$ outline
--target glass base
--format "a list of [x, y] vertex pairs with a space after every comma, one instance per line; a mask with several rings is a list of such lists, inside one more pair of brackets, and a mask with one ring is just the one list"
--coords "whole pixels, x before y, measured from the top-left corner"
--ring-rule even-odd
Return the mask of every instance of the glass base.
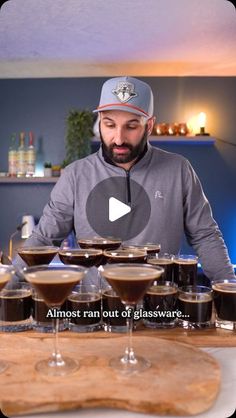
[[102, 329], [102, 327], [100, 323], [87, 325], [80, 325], [70, 322], [69, 323], [69, 330], [73, 332], [86, 333], [90, 332], [94, 332], [98, 331]]
[[136, 356], [133, 360], [128, 361], [126, 357], [122, 357], [112, 358], [109, 363], [109, 366], [118, 371], [124, 374], [128, 375], [142, 372], [149, 368], [151, 366], [151, 362], [148, 360], [140, 356]]
[[27, 322], [21, 321], [23, 322], [18, 321], [20, 322], [11, 322], [13, 323], [7, 322], [9, 323], [5, 322], [0, 324], [0, 332], [20, 332], [30, 330], [32, 329], [32, 322]]
[[55, 362], [52, 358], [44, 360], [39, 361], [35, 366], [35, 369], [39, 372], [44, 375], [51, 376], [64, 376], [73, 373], [78, 370], [79, 366], [79, 363], [75, 360], [71, 358], [67, 357], [63, 357], [61, 361]]
[[154, 329], [159, 328], [172, 328], [178, 325], [176, 320], [168, 322], [158, 322], [153, 321], [143, 320], [143, 323], [145, 327]]
[[126, 325], [122, 326], [124, 325], [112, 325], [104, 324], [103, 327], [104, 331], [108, 332], [121, 333], [127, 333], [127, 327]]
[[230, 321], [219, 319], [217, 319], [216, 318], [215, 323], [216, 328], [219, 328], [232, 331], [235, 330], [236, 330], [236, 322], [234, 321]]
[[0, 361], [0, 373], [3, 373], [8, 367], [8, 363]]
[[[39, 322], [33, 321], [33, 323], [32, 327], [36, 332], [51, 333], [53, 332], [53, 326], [51, 321], [49, 322]], [[68, 329], [68, 326], [67, 321], [59, 321], [59, 326], [58, 331], [60, 332]]]
[[211, 328], [215, 327], [215, 325], [212, 321], [202, 322], [192, 322], [184, 320], [179, 319], [178, 321], [178, 325], [183, 328], [186, 329], [198, 329]]

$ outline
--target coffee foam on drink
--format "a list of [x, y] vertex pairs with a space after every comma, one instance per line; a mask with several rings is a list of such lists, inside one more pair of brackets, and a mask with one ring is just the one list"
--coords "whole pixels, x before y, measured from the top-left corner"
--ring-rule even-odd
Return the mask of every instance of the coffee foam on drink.
[[[102, 273], [104, 276], [113, 280], [126, 281], [152, 280], [153, 279], [160, 277], [161, 273], [161, 272], [153, 268], [144, 267], [143, 266], [141, 270], [140, 267], [131, 267], [133, 268], [125, 267], [112, 267], [105, 269]], [[139, 273], [142, 272], [142, 274]]]
[[168, 265], [173, 264], [173, 261], [169, 259], [162, 258], [158, 259], [159, 258], [155, 259], [148, 259], [148, 264], [157, 265]]
[[81, 303], [86, 303], [84, 304], [91, 302], [100, 301], [100, 299], [101, 299], [99, 294], [95, 294], [91, 293], [87, 292], [89, 293], [84, 293], [73, 295], [73, 294], [67, 297], [70, 302]]
[[31, 289], [13, 289], [11, 290], [7, 289], [3, 289], [0, 296], [1, 299], [16, 299], [25, 298], [31, 296], [31, 293], [32, 295]]
[[180, 295], [179, 294], [178, 299], [184, 302], [191, 303], [205, 303], [211, 301], [212, 299], [211, 295], [205, 294], [204, 293], [200, 295], [188, 294], [190, 295]]
[[177, 289], [169, 286], [165, 286], [158, 285], [150, 287], [146, 293], [150, 295], [158, 295], [162, 296], [174, 294], [177, 294]]
[[52, 254], [57, 253], [57, 250], [51, 249], [43, 249], [43, 246], [42, 249], [21, 249], [17, 252], [20, 254], [33, 254], [31, 255], [38, 254]]
[[68, 272], [61, 270], [50, 270], [52, 271], [47, 270], [39, 271], [41, 270], [38, 271], [34, 273], [25, 273], [26, 278], [29, 282], [37, 284], [53, 284], [53, 285], [65, 283], [71, 283], [75, 282], [75, 283], [82, 279], [84, 275], [83, 272], [76, 271], [72, 271], [72, 270]]
[[216, 291], [228, 293], [236, 293], [236, 283], [217, 283], [219, 284], [214, 284], [212, 285], [212, 289]]

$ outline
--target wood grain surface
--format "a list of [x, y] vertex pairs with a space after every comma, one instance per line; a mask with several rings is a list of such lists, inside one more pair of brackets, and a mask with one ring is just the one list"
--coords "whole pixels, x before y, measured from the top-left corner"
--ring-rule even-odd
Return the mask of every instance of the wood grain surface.
[[[212, 327], [213, 328], [199, 329], [187, 330], [179, 327], [167, 329], [152, 329], [146, 328], [140, 323], [132, 335], [137, 336], [146, 336], [171, 340], [186, 343], [198, 347], [236, 347], [236, 332]], [[68, 336], [71, 338], [92, 338], [116, 338], [124, 334], [116, 333], [111, 333], [102, 331], [92, 332], [87, 334], [67, 331], [63, 331], [60, 335]], [[23, 334], [32, 338], [41, 338], [43, 334], [32, 331], [28, 331]]]
[[0, 342], [1, 346], [0, 352], [1, 358], [9, 361], [9, 368], [0, 375], [0, 407], [7, 416], [44, 412], [68, 410], [90, 407], [111, 407], [152, 414], [175, 415], [192, 415], [200, 413], [210, 408], [217, 396], [220, 385], [220, 369], [215, 359], [201, 350], [191, 345], [150, 336], [135, 334], [133, 343], [136, 353], [150, 359], [152, 363], [151, 368], [140, 374], [129, 376], [124, 376], [113, 370], [108, 365], [110, 357], [123, 354], [127, 337], [116, 334], [114, 338], [108, 336], [104, 333], [96, 333], [96, 337], [92, 339], [88, 334], [84, 335], [66, 332], [60, 333], [60, 346], [63, 354], [71, 356], [80, 361], [80, 369], [75, 373], [66, 377], [45, 377], [36, 372], [34, 368], [36, 361], [47, 357], [52, 349], [52, 336], [47, 334], [38, 334], [31, 332], [13, 334], [1, 334]]

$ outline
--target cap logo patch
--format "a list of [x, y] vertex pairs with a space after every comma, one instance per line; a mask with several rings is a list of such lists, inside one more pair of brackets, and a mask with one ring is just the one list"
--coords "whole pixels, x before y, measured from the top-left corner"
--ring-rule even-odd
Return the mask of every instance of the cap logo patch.
[[112, 92], [118, 99], [121, 103], [125, 103], [127, 102], [138, 95], [134, 90], [134, 84], [133, 84], [129, 82], [122, 81], [117, 84], [116, 89], [113, 89]]

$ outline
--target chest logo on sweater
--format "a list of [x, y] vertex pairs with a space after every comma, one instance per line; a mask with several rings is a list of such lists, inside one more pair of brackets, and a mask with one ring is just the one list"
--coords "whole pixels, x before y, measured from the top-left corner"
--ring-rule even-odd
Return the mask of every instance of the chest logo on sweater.
[[154, 196], [155, 199], [159, 199], [157, 198], [163, 199], [164, 197], [161, 191], [157, 190], [156, 189]]
[[123, 241], [132, 239], [141, 233], [146, 226], [149, 220], [151, 212], [151, 204], [147, 193], [143, 187], [135, 181], [130, 178], [128, 183], [126, 177], [117, 176], [110, 177], [98, 183], [89, 194], [86, 203], [86, 215], [90, 225], [97, 235], [104, 236], [111, 236], [123, 239]]

